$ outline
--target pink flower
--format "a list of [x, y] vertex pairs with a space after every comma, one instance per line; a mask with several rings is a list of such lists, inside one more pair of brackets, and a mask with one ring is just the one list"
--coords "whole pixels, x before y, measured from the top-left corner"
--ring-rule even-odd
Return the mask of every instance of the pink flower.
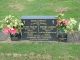
[[9, 28], [7, 27], [3, 29], [3, 33], [7, 35], [7, 34], [11, 34], [10, 33], [15, 35], [17, 31], [15, 28]]
[[11, 28], [10, 31], [10, 33], [15, 35], [17, 31], [15, 28]]
[[59, 24], [63, 21], [58, 20], [57, 23], [57, 25], [61, 25]]
[[70, 24], [70, 21], [68, 20], [58, 20], [57, 22], [57, 26], [65, 25], [66, 26]]
[[7, 35], [8, 33], [9, 35], [9, 30], [11, 30], [7, 27], [3, 29], [3, 33]]
[[71, 22], [69, 20], [65, 20], [62, 22], [66, 25], [67, 25]]

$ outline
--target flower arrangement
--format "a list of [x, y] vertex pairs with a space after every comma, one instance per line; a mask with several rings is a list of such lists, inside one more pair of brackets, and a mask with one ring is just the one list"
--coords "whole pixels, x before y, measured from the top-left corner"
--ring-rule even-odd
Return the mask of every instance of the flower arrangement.
[[23, 27], [21, 27], [23, 24], [21, 21], [13, 16], [9, 15], [10, 16], [6, 16], [2, 21], [1, 19], [1, 24], [0, 28], [1, 28], [4, 34], [10, 34], [15, 35], [16, 33], [20, 33], [21, 32], [21, 28]]
[[63, 14], [59, 14], [58, 16], [57, 25], [57, 29], [60, 31], [67, 33], [68, 32], [77, 30], [75, 27], [77, 26], [77, 22], [74, 18], [66, 19], [61, 18], [65, 15]]

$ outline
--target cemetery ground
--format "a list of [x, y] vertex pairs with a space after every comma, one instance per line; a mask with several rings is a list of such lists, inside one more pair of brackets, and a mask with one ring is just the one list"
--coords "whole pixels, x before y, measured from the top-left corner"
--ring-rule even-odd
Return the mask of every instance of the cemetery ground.
[[[0, 60], [80, 60], [80, 44], [78, 43], [72, 43], [56, 42], [35, 42], [37, 41], [33, 42], [29, 41], [30, 42], [23, 42], [17, 41], [19, 42], [6, 42], [4, 43], [0, 42]], [[30, 16], [34, 15], [38, 16], [38, 15], [42, 16], [43, 14], [43, 16], [47, 15], [48, 16], [53, 15], [53, 16], [57, 15], [57, 12], [62, 9], [64, 10], [64, 14], [66, 15], [65, 18], [69, 18], [72, 17], [79, 21], [80, 17], [80, 0], [0, 0], [0, 20], [2, 20], [5, 16], [10, 15], [12, 15], [18, 17], [20, 20], [20, 17], [26, 15]]]
[[26, 42], [9, 42], [11, 43], [7, 42], [9, 43], [6, 42], [0, 43], [0, 60], [80, 60], [80, 56], [79, 58], [80, 54], [80, 44], [78, 43], [71, 43], [57, 42], [40, 42], [34, 41], [36, 42], [28, 41]]
[[47, 15], [48, 16], [53, 15], [54, 16], [58, 14], [57, 11], [58, 13], [61, 9], [64, 10], [65, 17], [67, 18], [71, 18], [72, 17], [76, 19], [76, 20], [80, 19], [79, 16], [80, 18], [80, 12], [79, 14], [80, 10], [80, 1], [79, 3], [80, 0], [45, 0], [47, 1], [43, 0], [22, 0], [24, 1], [20, 0], [0, 0], [0, 20], [4, 18], [4, 17], [8, 15], [12, 15], [17, 17], [20, 18], [22, 16], [26, 16], [24, 15], [31, 16], [29, 15], [34, 16], [36, 15], [37, 17], [38, 15], [42, 16], [46, 16]]

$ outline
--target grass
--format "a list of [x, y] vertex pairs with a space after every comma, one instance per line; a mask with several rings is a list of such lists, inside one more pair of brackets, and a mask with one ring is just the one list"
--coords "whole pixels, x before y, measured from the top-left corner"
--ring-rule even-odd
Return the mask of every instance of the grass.
[[80, 5], [79, 7], [80, 3], [79, 0], [22, 0], [24, 1], [20, 0], [0, 0], [0, 19], [1, 19], [5, 18], [3, 17], [10, 14], [15, 16], [19, 18], [22, 16], [27, 15], [49, 15], [47, 16], [52, 15], [56, 15], [59, 14], [55, 11], [62, 9], [61, 8], [64, 10], [66, 11], [64, 13], [67, 15], [64, 17], [68, 18], [73, 17], [77, 19], [80, 19], [79, 16], [80, 18], [80, 12], [79, 14], [80, 10]]
[[51, 42], [45, 42], [47, 43], [43, 42], [27, 42], [29, 43], [25, 42], [27, 43], [0, 43], [0, 60], [19, 60], [17, 59], [22, 60], [79, 60], [80, 59], [79, 55], [80, 57], [80, 44], [72, 43], [65, 43]]

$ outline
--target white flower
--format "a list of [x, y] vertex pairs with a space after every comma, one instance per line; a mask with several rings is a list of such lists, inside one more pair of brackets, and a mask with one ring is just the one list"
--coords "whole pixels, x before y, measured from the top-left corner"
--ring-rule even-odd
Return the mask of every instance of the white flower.
[[74, 26], [77, 22], [74, 18], [70, 18], [71, 25], [72, 24], [74, 24]]

